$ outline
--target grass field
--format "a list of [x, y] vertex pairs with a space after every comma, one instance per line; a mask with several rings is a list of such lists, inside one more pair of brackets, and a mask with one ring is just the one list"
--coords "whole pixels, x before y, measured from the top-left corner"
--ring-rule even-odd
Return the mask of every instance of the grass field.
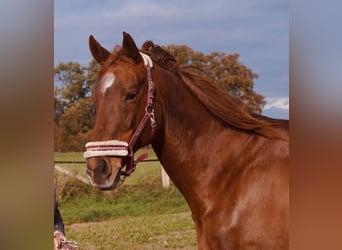
[[[90, 186], [55, 171], [55, 181], [58, 204], [65, 223], [67, 237], [76, 241], [80, 244], [79, 249], [157, 249], [196, 249], [196, 240], [194, 226], [187, 204], [174, 185], [167, 189], [161, 188], [160, 167], [159, 162], [142, 162], [138, 166], [136, 171], [114, 190], [110, 191], [101, 191], [94, 189]], [[55, 161], [83, 161], [81, 153], [55, 153]], [[85, 176], [85, 163], [69, 163], [59, 165], [75, 173]], [[156, 159], [154, 154], [151, 150], [149, 159]]]

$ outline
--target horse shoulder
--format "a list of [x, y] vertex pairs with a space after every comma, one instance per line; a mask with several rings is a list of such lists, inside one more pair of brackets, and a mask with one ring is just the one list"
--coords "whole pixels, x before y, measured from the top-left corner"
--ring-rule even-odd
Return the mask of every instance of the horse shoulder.
[[[222, 179], [216, 185], [216, 192], [214, 204], [207, 212], [204, 217], [206, 227], [212, 227], [208, 242], [219, 249], [225, 249], [233, 246], [246, 247], [250, 247], [257, 246], [263, 249], [273, 249], [282, 246], [278, 249], [287, 249], [282, 247], [288, 245], [288, 146], [288, 141], [284, 140], [273, 140], [261, 137], [255, 137], [242, 153], [237, 161], [238, 166], [245, 165], [228, 177], [221, 175]], [[248, 153], [251, 157], [245, 157], [245, 161], [240, 158]], [[225, 166], [228, 168], [233, 168], [234, 164]]]

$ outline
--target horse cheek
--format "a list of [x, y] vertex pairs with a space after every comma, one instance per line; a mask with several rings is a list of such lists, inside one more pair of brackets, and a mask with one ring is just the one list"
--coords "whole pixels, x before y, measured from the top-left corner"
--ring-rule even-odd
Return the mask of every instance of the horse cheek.
[[135, 116], [133, 112], [132, 111], [128, 111], [128, 113], [126, 110], [126, 112], [123, 118], [124, 118], [123, 121], [124, 124], [126, 128], [128, 128], [133, 129], [134, 123], [134, 118]]

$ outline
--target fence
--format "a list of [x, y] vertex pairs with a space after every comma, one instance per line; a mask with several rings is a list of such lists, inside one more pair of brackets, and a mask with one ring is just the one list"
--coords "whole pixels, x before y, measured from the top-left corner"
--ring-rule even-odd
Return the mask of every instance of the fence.
[[[75, 174], [73, 172], [61, 167], [62, 166], [56, 165], [59, 164], [86, 164], [86, 162], [84, 161], [54, 161], [55, 167], [56, 170], [85, 183], [88, 184], [89, 184], [89, 180], [81, 175]], [[161, 167], [161, 171], [162, 187], [167, 189], [168, 188], [170, 187], [170, 181], [169, 177], [163, 167]], [[156, 159], [146, 159], [141, 162], [158, 162], [158, 160]]]

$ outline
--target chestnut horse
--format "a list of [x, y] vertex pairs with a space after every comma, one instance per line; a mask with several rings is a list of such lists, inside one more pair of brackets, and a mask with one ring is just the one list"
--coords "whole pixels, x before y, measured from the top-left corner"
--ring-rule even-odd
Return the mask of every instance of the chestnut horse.
[[96, 120], [91, 142], [86, 144], [87, 174], [93, 186], [99, 189], [113, 189], [119, 181], [121, 175], [131, 175], [138, 160], [134, 162], [134, 154], [139, 148], [151, 144], [158, 158], [173, 182], [185, 198], [191, 210], [197, 233], [198, 249], [289, 249], [289, 204], [288, 176], [289, 154], [289, 125], [288, 120], [273, 119], [251, 112], [244, 103], [230, 96], [211, 80], [198, 71], [188, 66], [178, 64], [173, 56], [149, 40], [139, 50], [131, 36], [124, 32], [122, 46], [117, 46], [111, 53], [102, 47], [91, 35], [89, 39], [90, 50], [94, 58], [101, 66], [97, 83], [92, 92], [92, 97], [96, 113]]

